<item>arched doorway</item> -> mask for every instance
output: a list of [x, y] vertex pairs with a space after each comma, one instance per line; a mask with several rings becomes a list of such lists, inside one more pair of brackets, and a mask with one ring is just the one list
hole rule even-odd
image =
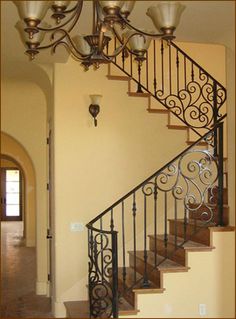
[[5, 133], [1, 132], [1, 152], [2, 150], [1, 159], [1, 163], [5, 165], [17, 168], [21, 173], [22, 177], [22, 181], [21, 185], [22, 189], [22, 215], [24, 223], [24, 231], [25, 243], [27, 247], [35, 247], [36, 225], [35, 226], [36, 218], [36, 194], [35, 173], [33, 165], [31, 160], [27, 152], [24, 148], [19, 142], [9, 135]]

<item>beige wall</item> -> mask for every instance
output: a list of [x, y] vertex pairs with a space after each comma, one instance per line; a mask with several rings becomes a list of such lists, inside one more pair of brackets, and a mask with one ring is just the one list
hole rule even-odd
[[[32, 161], [35, 170], [36, 180], [36, 240], [37, 262], [37, 293], [41, 294], [45, 294], [47, 289], [47, 244], [46, 240], [47, 218], [47, 195], [46, 186], [47, 180], [46, 135], [47, 103], [44, 93], [40, 87], [32, 82], [28, 81], [17, 80], [17, 78], [7, 78], [2, 80], [2, 99], [1, 104], [2, 108], [1, 113], [1, 125], [2, 131], [8, 134], [17, 140], [25, 149]], [[19, 155], [15, 154], [15, 158], [17, 161]]]
[[[235, 250], [234, 246], [235, 238], [235, 232], [213, 232], [213, 246], [216, 248], [211, 252], [188, 252], [188, 265], [191, 269], [186, 273], [165, 273], [163, 280], [165, 291], [161, 294], [138, 294], [138, 308], [140, 311], [137, 316], [125, 316], [125, 318], [220, 318], [235, 318]], [[206, 304], [206, 316], [200, 316], [199, 311], [199, 304]]]
[[[127, 97], [127, 82], [110, 81], [105, 78], [107, 72], [106, 66], [101, 66], [99, 70], [84, 72], [80, 65], [71, 59], [66, 65], [62, 64], [55, 65], [54, 84], [54, 129], [55, 181], [55, 220], [54, 231], [55, 267], [54, 271], [55, 275], [54, 311], [56, 316], [65, 316], [65, 310], [62, 301], [87, 299], [86, 283], [87, 279], [87, 232], [70, 232], [70, 224], [74, 222], [86, 223], [140, 182], [163, 165], [181, 151], [186, 140], [186, 132], [179, 131], [177, 132], [166, 129], [167, 119], [166, 115], [155, 115], [146, 113], [147, 99]], [[98, 127], [93, 127], [93, 120], [88, 111], [90, 102], [89, 94], [102, 94], [101, 111], [98, 117]], [[214, 53], [218, 53], [218, 61], [224, 61], [224, 50], [216, 45]], [[203, 49], [208, 50], [209, 46], [201, 45], [201, 56], [204, 56]]]
[[[63, 300], [73, 300], [87, 298], [86, 284], [87, 276], [87, 231], [76, 233], [70, 231], [70, 222], [81, 222], [85, 224], [99, 213], [173, 157], [176, 153], [181, 151], [185, 138], [184, 131], [177, 134], [166, 130], [167, 120], [167, 115], [151, 115], [146, 111], [147, 105], [147, 100], [142, 98], [130, 98], [127, 94], [127, 82], [110, 81], [106, 79], [107, 67], [102, 65], [98, 72], [91, 70], [86, 74], [78, 64], [71, 60], [65, 65], [58, 64], [55, 68], [55, 129], [54, 133], [55, 153], [55, 208], [56, 292], [56, 314], [60, 316], [64, 314]], [[89, 94], [99, 93], [103, 95], [101, 102], [101, 111], [98, 117], [98, 127], [94, 127], [92, 118], [88, 111], [90, 102]], [[175, 134], [175, 145], [170, 148], [165, 147], [172, 139]], [[163, 139], [163, 132], [165, 132], [165, 139]]]

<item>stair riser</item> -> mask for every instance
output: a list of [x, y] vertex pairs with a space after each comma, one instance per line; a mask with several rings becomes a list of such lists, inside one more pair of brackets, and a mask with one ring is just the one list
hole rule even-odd
[[[208, 190], [208, 198], [210, 202], [212, 203], [213, 203], [217, 204], [218, 198], [218, 190], [219, 189], [215, 188], [213, 190], [213, 198], [211, 192], [212, 191]], [[223, 190], [223, 204], [226, 205], [228, 204], [228, 190], [229, 189], [225, 188]], [[210, 201], [210, 199], [212, 196], [212, 200]]]
[[122, 297], [126, 299], [128, 303], [134, 307], [135, 301], [135, 296], [133, 291], [132, 290], [127, 292], [128, 291], [124, 291], [127, 289], [126, 285], [124, 289], [124, 287], [123, 282], [124, 281], [119, 278], [118, 279], [118, 291], [121, 293]]
[[[191, 240], [205, 245], [210, 245], [210, 232], [208, 228], [203, 228], [197, 227], [197, 229], [194, 225], [190, 224], [187, 224], [186, 227], [186, 238], [187, 240]], [[185, 231], [184, 230], [184, 223], [177, 222], [177, 227], [175, 225], [175, 222], [173, 221], [169, 221], [169, 226], [170, 224], [169, 230], [171, 235], [175, 235], [175, 230], [176, 232], [175, 226], [177, 228], [177, 231], [177, 236], [180, 237], [184, 238]]]
[[[191, 219], [204, 220], [201, 215], [204, 212], [209, 212], [209, 209], [204, 205], [203, 205], [195, 211], [189, 211], [189, 218]], [[224, 225], [228, 225], [229, 222], [228, 217], [229, 208], [226, 206], [224, 206], [223, 209], [223, 221]], [[213, 215], [210, 221], [215, 223], [218, 224], [219, 220], [218, 212], [217, 207], [213, 209]], [[190, 205], [190, 209], [191, 207], [192, 209], [197, 207], [197, 205]]]
[[[160, 272], [156, 270], [153, 270], [153, 266], [147, 263], [147, 274], [148, 279], [154, 283], [159, 287], [160, 287]], [[145, 271], [145, 265], [144, 260], [142, 260], [136, 257], [136, 269], [139, 273], [143, 275]], [[130, 267], [134, 268], [135, 264], [134, 262], [135, 260], [134, 255], [130, 255], [129, 259], [130, 265]]]
[[[158, 239], [156, 239], [156, 245], [157, 253], [162, 256], [165, 257], [166, 255], [166, 250], [167, 252], [167, 258], [168, 258], [184, 266], [185, 266], [185, 250], [182, 248], [177, 248], [179, 249], [175, 250], [175, 245], [171, 243], [167, 243], [167, 247], [165, 247], [165, 245], [163, 241]], [[150, 250], [154, 252], [155, 252], [155, 242], [154, 238], [150, 237]]]

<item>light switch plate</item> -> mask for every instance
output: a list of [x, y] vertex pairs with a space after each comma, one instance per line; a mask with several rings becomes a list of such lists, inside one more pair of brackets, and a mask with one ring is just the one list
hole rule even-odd
[[85, 226], [84, 225], [83, 223], [79, 222], [72, 222], [74, 223], [70, 223], [70, 230], [73, 232], [80, 232], [84, 231]]

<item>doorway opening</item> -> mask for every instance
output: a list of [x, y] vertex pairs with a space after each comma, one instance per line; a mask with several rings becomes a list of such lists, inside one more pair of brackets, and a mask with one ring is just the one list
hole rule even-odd
[[23, 175], [18, 167], [11, 167], [7, 168], [5, 167], [1, 167], [1, 221], [22, 221], [23, 199]]

